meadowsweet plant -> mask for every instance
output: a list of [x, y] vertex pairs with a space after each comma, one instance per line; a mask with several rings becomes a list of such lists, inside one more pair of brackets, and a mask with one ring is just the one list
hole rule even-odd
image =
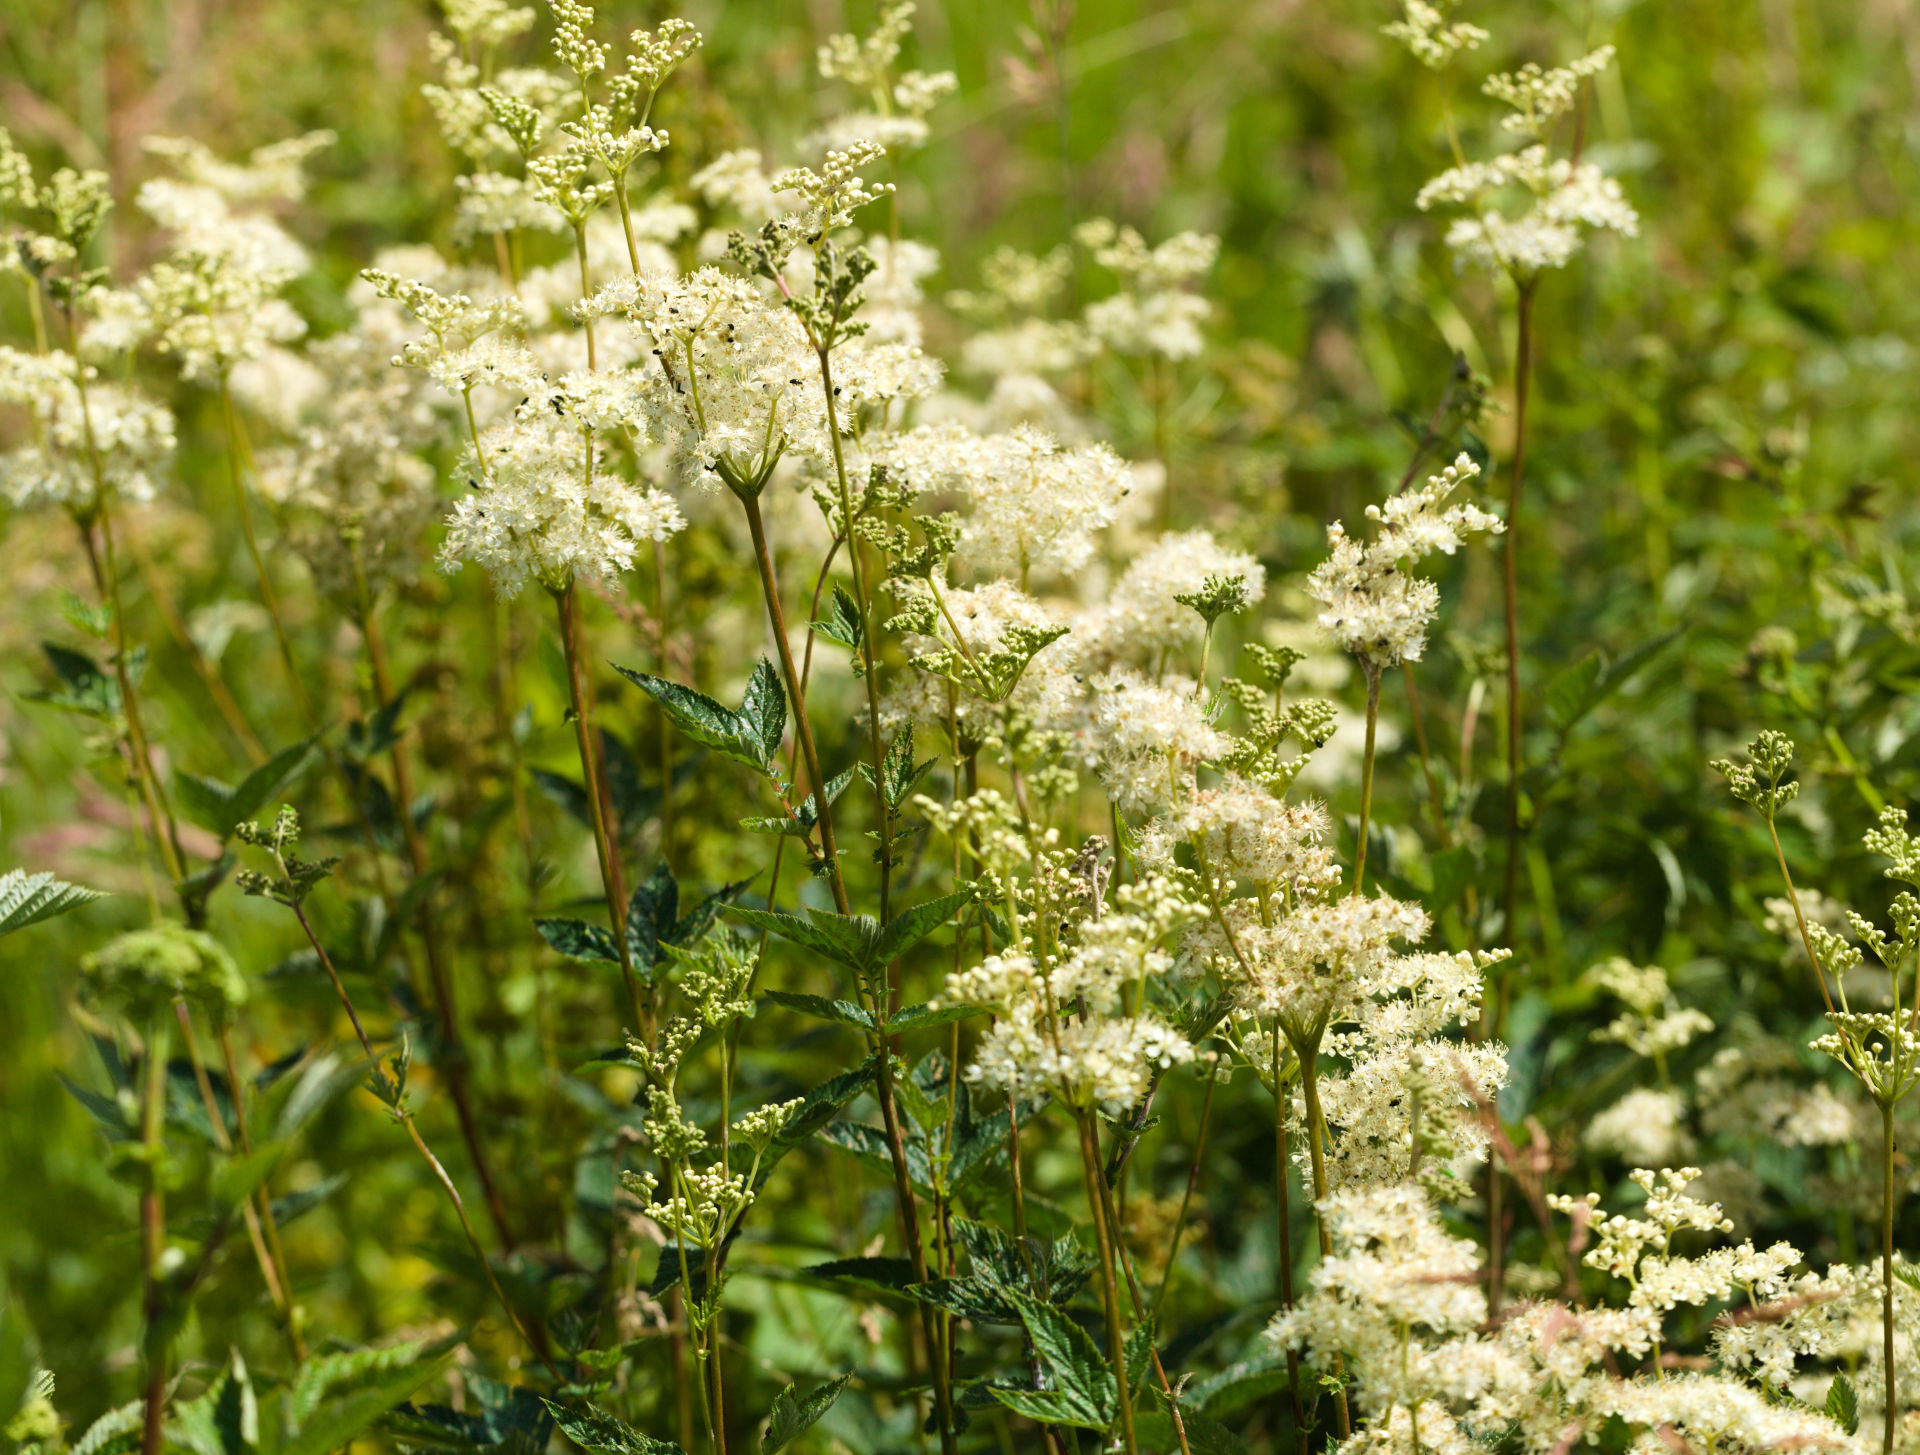
[[[1450, 101], [1443, 100], [1444, 127], [1453, 165], [1422, 186], [1414, 202], [1423, 214], [1438, 207], [1463, 210], [1449, 225], [1443, 241], [1461, 268], [1484, 268], [1504, 276], [1513, 291], [1516, 327], [1512, 373], [1513, 445], [1508, 467], [1503, 586], [1506, 633], [1506, 874], [1503, 895], [1504, 934], [1516, 938], [1521, 849], [1523, 756], [1522, 661], [1518, 576], [1521, 506], [1528, 441], [1529, 408], [1536, 360], [1535, 316], [1538, 290], [1545, 275], [1568, 267], [1589, 231], [1611, 231], [1630, 238], [1638, 233], [1638, 216], [1618, 183], [1586, 156], [1588, 84], [1614, 60], [1614, 47], [1605, 45], [1564, 66], [1547, 69], [1531, 60], [1515, 71], [1488, 75], [1479, 90], [1507, 107], [1498, 129], [1520, 146], [1483, 160], [1470, 160]], [[1447, 83], [1464, 58], [1490, 40], [1488, 32], [1472, 22], [1452, 20], [1448, 7], [1409, 0], [1403, 18], [1384, 29]]]
[[[64, 1017], [0, 1070], [2, 1145], [26, 1167], [1, 1251], [0, 1389], [0, 1455], [321, 1455], [351, 1447], [494, 1455], [802, 1454], [1420, 1455], [1909, 1450], [1920, 1381], [1920, 1277], [1902, 1254], [1920, 1049], [1920, 846], [1908, 831], [1914, 637], [1892, 524], [1870, 571], [1856, 538], [1874, 503], [1812, 504], [1805, 433], [1753, 432], [1724, 405], [1726, 380], [1781, 373], [1737, 354], [1757, 308], [1822, 309], [1749, 258], [1732, 304], [1671, 345], [1596, 256], [1550, 472], [1570, 579], [1621, 521], [1687, 551], [1725, 527], [1739, 548], [1600, 609], [1515, 563], [1541, 281], [1640, 218], [1589, 132], [1614, 45], [1577, 57], [1557, 21], [1411, 1], [1385, 28], [1395, 105], [1371, 122], [1401, 148], [1444, 136], [1453, 164], [1413, 199], [1442, 232], [1363, 228], [1366, 178], [1330, 146], [1296, 170], [1324, 252], [1290, 289], [1243, 216], [1168, 188], [1168, 168], [1295, 175], [1204, 114], [1077, 168], [1103, 70], [1220, 23], [1204, 9], [1095, 35], [1068, 5], [1033, 5], [1019, 59], [981, 81], [971, 14], [853, 5], [845, 34], [729, 7], [688, 18], [571, 1], [451, 0], [380, 63], [422, 83], [361, 116], [289, 95], [260, 136], [198, 117], [179, 91], [129, 110], [126, 55], [103, 67], [110, 167], [63, 166], [24, 87], [0, 137], [0, 481], [23, 618], [58, 608], [2, 714], [0, 928], [22, 1015]], [[1774, 541], [1821, 582], [1806, 641], [1711, 594], [1760, 579], [1752, 532], [1706, 509], [1666, 541], [1657, 497], [1702, 469], [1787, 501]], [[1742, 822], [1700, 795], [1696, 740], [1762, 697], [1820, 742], [1802, 777], [1780, 732], [1717, 767], [1764, 827], [1785, 897], [1746, 882]], [[1048, 197], [983, 139], [1046, 103]], [[1379, 31], [1314, 13], [1245, 21], [1298, 28], [1349, 70]], [[1459, 76], [1484, 62], [1496, 143], [1455, 116]], [[1796, 374], [1896, 366], [1893, 337]], [[1304, 328], [1286, 353], [1252, 327], [1279, 298]], [[1864, 849], [1902, 889], [1878, 896], [1844, 845], [1865, 814]], [[1211, 54], [1196, 99], [1243, 62], [1246, 37]], [[1046, 204], [1001, 231], [993, 188]], [[1740, 213], [1756, 233], [1784, 203], [1764, 189]], [[1718, 633], [1679, 673], [1667, 643]], [[87, 1317], [34, 1320], [81, 1288]]]

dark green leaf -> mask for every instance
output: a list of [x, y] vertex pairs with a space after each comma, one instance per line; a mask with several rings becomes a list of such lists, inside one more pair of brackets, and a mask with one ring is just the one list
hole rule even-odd
[[1277, 1351], [1263, 1351], [1187, 1386], [1182, 1407], [1196, 1406], [1219, 1418], [1286, 1388], [1289, 1380], [1285, 1356]]
[[941, 1025], [987, 1013], [985, 1009], [973, 1005], [955, 1004], [936, 1006], [929, 1003], [921, 1003], [903, 1008], [888, 1018], [889, 1032], [901, 1033]]
[[835, 1260], [807, 1267], [806, 1272], [817, 1277], [847, 1284], [884, 1295], [907, 1295], [915, 1285], [915, 1272], [911, 1259], [897, 1256], [867, 1256]]
[[548, 798], [581, 823], [590, 826], [593, 820], [591, 807], [587, 794], [581, 785], [562, 775], [534, 767], [530, 773], [536, 784]]
[[582, 1449], [608, 1455], [684, 1455], [679, 1446], [669, 1441], [659, 1440], [639, 1432], [614, 1415], [590, 1403], [586, 1405], [584, 1412], [575, 1412], [550, 1400], [543, 1401], [562, 1433]]
[[766, 991], [761, 994], [761, 1001], [787, 1008], [810, 1016], [871, 1031], [875, 1028], [875, 1020], [864, 1008], [845, 1000], [830, 1000], [824, 997], [801, 993], [777, 991]]
[[843, 1375], [818, 1387], [802, 1399], [798, 1394], [796, 1385], [789, 1384], [776, 1395], [768, 1424], [761, 1441], [762, 1455], [773, 1455], [818, 1421], [838, 1398], [851, 1376]]
[[863, 638], [862, 622], [857, 602], [843, 586], [835, 583], [831, 605], [825, 616], [809, 623], [815, 631], [831, 640], [856, 651], [860, 648]]
[[258, 1448], [260, 1441], [258, 1404], [245, 1363], [238, 1351], [232, 1352], [229, 1363], [217, 1379], [194, 1400], [173, 1405], [173, 1419], [167, 1432], [169, 1442], [185, 1446], [197, 1455], [247, 1455]]
[[270, 1177], [287, 1150], [286, 1143], [276, 1141], [257, 1146], [252, 1152], [225, 1160], [213, 1173], [210, 1182], [210, 1191], [215, 1203], [227, 1207], [237, 1207]]
[[533, 1391], [522, 1386], [510, 1386], [468, 1371], [462, 1377], [471, 1402], [479, 1406], [457, 1411], [443, 1405], [402, 1405], [383, 1419], [378, 1427], [410, 1448], [446, 1450], [465, 1455], [544, 1455], [555, 1422], [542, 1400]]
[[780, 911], [758, 910], [728, 905], [727, 913], [751, 927], [763, 930], [862, 974], [877, 966], [873, 951], [881, 936], [879, 923], [871, 917], [864, 915], [845, 917], [809, 908], [807, 918]]
[[282, 751], [252, 771], [232, 792], [225, 803], [221, 823], [208, 825], [225, 838], [230, 836], [236, 825], [255, 819], [284, 788], [304, 771], [313, 758], [316, 739], [309, 738]]
[[576, 919], [544, 918], [535, 920], [535, 926], [549, 945], [562, 954], [577, 961], [599, 961], [619, 964], [619, 952], [610, 930]]
[[316, 1358], [301, 1368], [291, 1394], [295, 1429], [277, 1455], [328, 1455], [351, 1441], [441, 1372], [451, 1359], [455, 1340], [439, 1340]]
[[324, 1201], [348, 1181], [348, 1174], [338, 1172], [309, 1187], [272, 1200], [271, 1208], [275, 1222], [282, 1228]]
[[874, 951], [873, 962], [876, 967], [888, 964], [897, 959], [952, 917], [955, 911], [972, 899], [971, 891], [962, 890], [928, 901], [904, 911], [887, 924]]
[[787, 714], [786, 696], [777, 672], [764, 657], [759, 660], [749, 678], [739, 716], [759, 744], [761, 766], [770, 765], [778, 755], [785, 733]]
[[1604, 655], [1596, 651], [1556, 674], [1548, 683], [1544, 693], [1544, 700], [1549, 720], [1564, 734], [1600, 701], [1598, 690], [1605, 664]]
[[995, 1397], [1034, 1418], [1104, 1431], [1112, 1424], [1118, 1412], [1119, 1388], [1113, 1372], [1093, 1339], [1060, 1309], [1011, 1288], [1004, 1295], [1019, 1314], [1035, 1350], [1053, 1377], [1054, 1387], [1046, 1392], [1053, 1412], [1044, 1416], [1005, 1398], [1005, 1392], [995, 1388]]
[[[1239, 1435], [1216, 1419], [1190, 1407], [1182, 1402], [1181, 1417], [1186, 1439], [1186, 1447], [1195, 1455], [1247, 1455], [1247, 1447]], [[1142, 1446], [1170, 1450], [1180, 1449], [1181, 1443], [1170, 1412], [1164, 1409], [1141, 1410], [1136, 1416], [1136, 1434]]]
[[785, 695], [771, 666], [762, 658], [749, 679], [742, 710], [737, 713], [693, 688], [624, 668], [615, 669], [652, 697], [682, 734], [760, 772], [770, 772], [786, 723]]

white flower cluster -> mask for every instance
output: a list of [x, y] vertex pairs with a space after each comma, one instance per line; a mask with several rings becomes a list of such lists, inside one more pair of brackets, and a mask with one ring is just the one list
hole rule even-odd
[[1112, 523], [1132, 481], [1129, 466], [1104, 444], [1068, 449], [1042, 430], [1024, 424], [1003, 435], [977, 435], [957, 425], [927, 426], [891, 440], [876, 456], [905, 478], [957, 493], [969, 507], [964, 518], [959, 554], [969, 567], [987, 574], [1013, 574], [1025, 585], [1031, 574], [1069, 575], [1083, 568], [1093, 555], [1096, 533]]
[[1073, 943], [1045, 954], [1037, 944], [996, 954], [949, 977], [942, 1001], [991, 1008], [996, 1020], [980, 1041], [966, 1074], [970, 1081], [1020, 1098], [1049, 1091], [1077, 1108], [1096, 1108], [1115, 1118], [1139, 1105], [1160, 1073], [1194, 1059], [1194, 1048], [1187, 1038], [1156, 1015], [1129, 1008], [1127, 990], [1165, 976], [1174, 962], [1165, 942], [1190, 913], [1169, 884], [1153, 881], [1134, 887], [1127, 908], [1076, 924]]
[[0, 345], [0, 402], [23, 410], [33, 423], [27, 440], [0, 457], [0, 492], [17, 507], [59, 506], [86, 518], [114, 498], [137, 503], [151, 500], [176, 444], [172, 414], [130, 385], [102, 380], [95, 369], [58, 350], [40, 356]]
[[[1461, 161], [1423, 186], [1415, 201], [1422, 212], [1441, 204], [1465, 208], [1469, 214], [1452, 221], [1445, 242], [1461, 262], [1502, 271], [1524, 285], [1544, 271], [1565, 267], [1579, 250], [1586, 231], [1610, 231], [1628, 237], [1638, 236], [1638, 216], [1616, 181], [1590, 161], [1552, 155], [1548, 139], [1556, 121], [1575, 105], [1580, 85], [1606, 68], [1614, 54], [1612, 46], [1603, 46], [1565, 67], [1545, 68], [1530, 62], [1517, 71], [1488, 77], [1482, 90], [1513, 108], [1501, 125], [1527, 139], [1527, 146], [1482, 162]], [[1442, 11], [1419, 0], [1408, 0], [1405, 19], [1386, 28], [1425, 64], [1437, 68], [1486, 39], [1486, 33], [1473, 26], [1447, 22]], [[1516, 196], [1525, 205], [1518, 210], [1504, 210]]]
[[1469, 23], [1450, 21], [1445, 9], [1422, 0], [1405, 0], [1403, 19], [1382, 27], [1385, 34], [1402, 42], [1421, 63], [1437, 70], [1462, 51], [1475, 49], [1490, 37], [1485, 30]]
[[1190, 232], [1181, 233], [1151, 248], [1132, 227], [1117, 227], [1108, 219], [1093, 219], [1076, 229], [1076, 238], [1091, 251], [1094, 261], [1115, 274], [1122, 284], [1120, 291], [1087, 307], [1084, 326], [1094, 339], [1117, 353], [1173, 362], [1197, 357], [1205, 345], [1199, 328], [1211, 311], [1205, 298], [1184, 286], [1211, 269], [1218, 255], [1218, 237]]
[[1367, 516], [1378, 527], [1371, 543], [1349, 539], [1339, 522], [1328, 527], [1329, 557], [1309, 578], [1308, 591], [1328, 608], [1318, 620], [1340, 646], [1373, 670], [1420, 658], [1440, 596], [1433, 582], [1406, 574], [1402, 567], [1435, 551], [1451, 555], [1469, 534], [1503, 532], [1502, 521], [1470, 504], [1446, 505], [1447, 498], [1462, 482], [1479, 477], [1480, 467], [1464, 454], [1420, 489], [1403, 492], [1382, 506], [1368, 507]]
[[546, 408], [531, 408], [481, 434], [478, 450], [470, 447], [462, 460], [472, 491], [454, 502], [441, 559], [449, 571], [470, 560], [486, 568], [497, 592], [510, 598], [531, 582], [559, 592], [579, 575], [613, 582], [631, 566], [641, 543], [669, 538], [686, 524], [675, 501], [661, 490], [629, 482], [609, 467], [603, 447], [573, 419]]
[[150, 180], [140, 189], [138, 204], [157, 224], [172, 234], [170, 250], [135, 286], [159, 348], [177, 357], [183, 375], [191, 381], [217, 381], [239, 363], [304, 335], [307, 324], [278, 294], [308, 267], [307, 253], [273, 219], [250, 204], [298, 197], [305, 188], [300, 166], [308, 155], [334, 141], [331, 133], [319, 132], [254, 152], [246, 165], [221, 163], [195, 143], [153, 138], [147, 148], [171, 160], [181, 176]]

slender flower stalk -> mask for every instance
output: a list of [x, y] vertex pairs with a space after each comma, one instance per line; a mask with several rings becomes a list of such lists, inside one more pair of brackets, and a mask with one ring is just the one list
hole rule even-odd
[[157, 1013], [148, 1024], [144, 1049], [144, 1087], [141, 1103], [141, 1148], [145, 1166], [140, 1208], [143, 1271], [144, 1355], [147, 1377], [143, 1394], [142, 1455], [159, 1455], [163, 1448], [163, 1423], [167, 1399], [168, 1348], [165, 1330], [167, 1319], [164, 1262], [166, 1237], [162, 1162], [166, 1154], [163, 1139], [166, 1081], [167, 1034], [164, 1019]]
[[589, 707], [582, 681], [582, 658], [576, 584], [571, 581], [554, 595], [567, 674], [569, 696], [591, 825], [600, 866], [611, 931], [633, 1015], [650, 1039], [653, 1033], [653, 1010], [650, 993], [644, 992], [634, 968], [626, 930], [626, 910], [617, 871], [619, 849], [607, 820]]
[[474, 1228], [456, 1185], [421, 1133], [406, 1097], [406, 1076], [410, 1057], [405, 1047], [391, 1059], [392, 1077], [379, 1069], [379, 1057], [332, 958], [304, 910], [304, 898], [315, 884], [332, 872], [332, 861], [310, 863], [292, 857], [290, 850], [299, 826], [290, 810], [284, 810], [271, 829], [263, 832], [257, 825], [242, 825], [237, 836], [266, 850], [272, 857], [278, 877], [247, 873], [237, 880], [247, 893], [274, 899], [291, 910], [349, 1019], [371, 1069], [367, 1085], [400, 1124], [446, 1194], [474, 1256], [498, 1304], [521, 1341], [538, 1357], [557, 1381], [564, 1379], [541, 1342], [536, 1342], [501, 1288], [489, 1257]]
[[[304, 1332], [301, 1326], [301, 1311], [292, 1298], [292, 1283], [271, 1196], [264, 1183], [256, 1192], [260, 1222], [271, 1258], [285, 1296], [287, 1315], [287, 1333], [297, 1363], [304, 1363], [307, 1357]], [[241, 1075], [230, 1026], [221, 1025], [219, 1034], [224, 1066], [234, 1102], [235, 1119], [243, 1155], [251, 1156], [254, 1149], [247, 1119], [246, 1084]]]
[[[258, 1206], [265, 1192], [258, 1188], [243, 1201], [240, 1209], [253, 1255], [297, 1362], [304, 1362], [307, 1354], [296, 1324], [283, 1263], [268, 1244]], [[183, 998], [176, 998], [173, 1006], [214, 1144], [222, 1153], [230, 1156], [235, 1147], [194, 1034], [188, 1005]], [[237, 1084], [229, 1078], [229, 1089], [234, 1101], [236, 1120], [244, 1124]]]
[[[804, 684], [794, 662], [776, 572], [758, 497], [766, 481], [750, 482], [735, 477], [728, 482], [745, 511], [777, 656], [792, 708], [794, 729], [813, 795], [822, 856], [837, 911], [844, 916], [852, 912], [834, 830], [834, 815], [807, 706]], [[905, 1138], [896, 1102], [886, 1026], [889, 1007], [884, 996], [870, 995], [863, 986], [862, 992], [877, 1029], [869, 1035], [869, 1049], [876, 1061], [876, 1096], [880, 1104], [904, 1242], [918, 1283], [927, 1280], [926, 1256], [918, 1220], [917, 1201], [908, 1171]], [[932, 1306], [922, 1302], [920, 1310], [943, 1453], [951, 1455], [955, 1438], [945, 1359]]]
[[1075, 1113], [1085, 1178], [1098, 1250], [1100, 1285], [1108, 1338], [1108, 1351], [1119, 1396], [1119, 1411], [1123, 1446], [1129, 1455], [1136, 1455], [1138, 1447], [1134, 1424], [1131, 1388], [1126, 1369], [1124, 1328], [1115, 1269], [1114, 1230], [1108, 1225], [1100, 1161], [1088, 1113], [1076, 1107]]
[[[1295, 1286], [1291, 1237], [1290, 1191], [1292, 1171], [1287, 1132], [1290, 1074], [1285, 1074], [1284, 1035], [1276, 1017], [1271, 1034], [1272, 1058], [1272, 1088], [1274, 1100], [1274, 1141], [1279, 1293], [1282, 1310], [1289, 1312], [1294, 1308]], [[1309, 1428], [1300, 1389], [1298, 1351], [1290, 1348], [1287, 1353], [1289, 1411], [1292, 1417], [1298, 1450], [1305, 1455]]]
[[[467, 1076], [467, 1054], [456, 1011], [454, 983], [432, 893], [419, 896], [416, 920], [435, 994], [435, 1012], [440, 1033], [441, 1066], [468, 1155], [502, 1247], [510, 1252], [516, 1243], [508, 1214], [481, 1137]], [[395, 783], [395, 809], [416, 884], [432, 872], [426, 845], [414, 810], [415, 798], [410, 759], [403, 735], [396, 733], [388, 750]], [[360, 624], [369, 655], [378, 705], [383, 712], [395, 701], [391, 667], [375, 604], [356, 550], [356, 573]]]
[[1370, 822], [1376, 751], [1376, 740], [1379, 706], [1381, 670], [1371, 659], [1362, 659], [1362, 666], [1367, 686], [1366, 725], [1363, 751], [1357, 850], [1354, 874], [1354, 893], [1364, 893], [1364, 874], [1370, 838]]
[[[1522, 842], [1520, 803], [1522, 773], [1523, 709], [1520, 676], [1521, 651], [1518, 596], [1519, 520], [1525, 471], [1531, 385], [1534, 362], [1534, 304], [1539, 280], [1531, 277], [1519, 283], [1515, 374], [1514, 445], [1509, 474], [1505, 521], [1507, 537], [1504, 553], [1502, 582], [1506, 653], [1506, 718], [1507, 778], [1505, 798], [1506, 852], [1503, 897], [1503, 934], [1510, 943], [1516, 940]], [[1504, 994], [1496, 992], [1492, 1035], [1500, 1035], [1504, 1006]]]

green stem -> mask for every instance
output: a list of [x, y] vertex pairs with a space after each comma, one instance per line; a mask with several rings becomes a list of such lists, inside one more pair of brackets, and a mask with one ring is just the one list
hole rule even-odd
[[1362, 665], [1367, 685], [1367, 702], [1361, 785], [1361, 794], [1354, 885], [1354, 893], [1364, 893], [1364, 873], [1369, 842], [1371, 805], [1374, 775], [1381, 672], [1379, 666], [1370, 660], [1363, 659]]
[[160, 1162], [163, 1155], [163, 1134], [166, 1087], [166, 1024], [157, 1014], [147, 1030], [144, 1092], [142, 1104], [142, 1143], [145, 1177], [140, 1210], [143, 1258], [144, 1354], [148, 1373], [144, 1391], [142, 1455], [161, 1455], [164, 1414], [167, 1398], [167, 1354], [164, 1326], [166, 1311], [161, 1265], [165, 1250], [165, 1221]]
[[1120, 1396], [1119, 1405], [1123, 1442], [1127, 1455], [1138, 1455], [1130, 1383], [1126, 1376], [1125, 1341], [1116, 1274], [1113, 1235], [1105, 1216], [1104, 1181], [1090, 1123], [1086, 1111], [1076, 1107], [1074, 1111], [1098, 1250], [1102, 1297], [1107, 1327], [1109, 1355]]
[[[1320, 1206], [1327, 1198], [1328, 1188], [1323, 1146], [1324, 1124], [1318, 1090], [1317, 1063], [1318, 1046], [1317, 1042], [1309, 1049], [1296, 1044], [1296, 1051], [1300, 1065], [1306, 1116], [1306, 1131], [1315, 1193], [1315, 1218], [1322, 1260], [1332, 1257], [1331, 1232]], [[1342, 1440], [1349, 1438], [1353, 1431], [1346, 1393], [1343, 1387], [1334, 1393], [1337, 1432]], [[1343, 1373], [1343, 1362], [1335, 1357], [1335, 1375]]]
[[[1526, 280], [1519, 285], [1515, 386], [1515, 440], [1508, 484], [1505, 549], [1503, 553], [1503, 602], [1505, 619], [1507, 710], [1507, 777], [1505, 807], [1507, 849], [1503, 903], [1505, 935], [1509, 944], [1517, 945], [1516, 920], [1520, 877], [1520, 785], [1522, 769], [1522, 707], [1520, 681], [1520, 644], [1517, 575], [1520, 544], [1519, 519], [1526, 458], [1528, 416], [1534, 348], [1533, 314], [1537, 280]], [[1492, 1032], [1499, 1035], [1501, 1018], [1497, 1010]]]
[[607, 823], [582, 676], [576, 584], [572, 581], [555, 596], [579, 757], [612, 932], [630, 1004], [638, 1027], [651, 1041], [653, 1013], [650, 994], [644, 995], [633, 965], [625, 927], [625, 907], [616, 868], [618, 851]]
[[[837, 419], [836, 388], [833, 382], [830, 349], [820, 348], [818, 352], [843, 530], [846, 535], [856, 603], [862, 624], [861, 639], [862, 676], [866, 691], [870, 748], [876, 791], [882, 853], [879, 860], [880, 919], [883, 925], [889, 920], [892, 843], [891, 811], [885, 790], [884, 747], [880, 730], [879, 690], [873, 645], [873, 630], [859, 537], [854, 528], [851, 494]], [[955, 631], [963, 652], [968, 648]]]
[[[392, 1109], [393, 1117], [403, 1125], [414, 1145], [449, 1198], [473, 1254], [495, 1298], [519, 1338], [532, 1350], [558, 1382], [566, 1381], [542, 1345], [533, 1339], [504, 1293], [485, 1250], [477, 1236], [455, 1184], [418, 1129], [412, 1113], [403, 1104]], [[331, 958], [299, 903], [289, 905], [330, 981], [351, 1022], [370, 1066], [378, 1060], [371, 1041]]]
[[1883, 1266], [1883, 1357], [1885, 1384], [1885, 1426], [1882, 1445], [1883, 1455], [1892, 1455], [1898, 1414], [1896, 1388], [1893, 1259], [1894, 1255], [1895, 1163], [1894, 1100], [1888, 1098], [1882, 1102], [1883, 1158], [1882, 1258]]
[[[1291, 1168], [1287, 1142], [1287, 1080], [1282, 1077], [1283, 1054], [1281, 1029], [1276, 1019], [1272, 1034], [1274, 1117], [1274, 1139], [1280, 1298], [1282, 1308], [1291, 1313], [1294, 1306], [1294, 1278], [1291, 1244], [1290, 1183]], [[1299, 1383], [1299, 1358], [1297, 1349], [1289, 1345], [1286, 1352], [1288, 1375], [1289, 1405], [1300, 1455], [1306, 1455], [1308, 1428]]]

